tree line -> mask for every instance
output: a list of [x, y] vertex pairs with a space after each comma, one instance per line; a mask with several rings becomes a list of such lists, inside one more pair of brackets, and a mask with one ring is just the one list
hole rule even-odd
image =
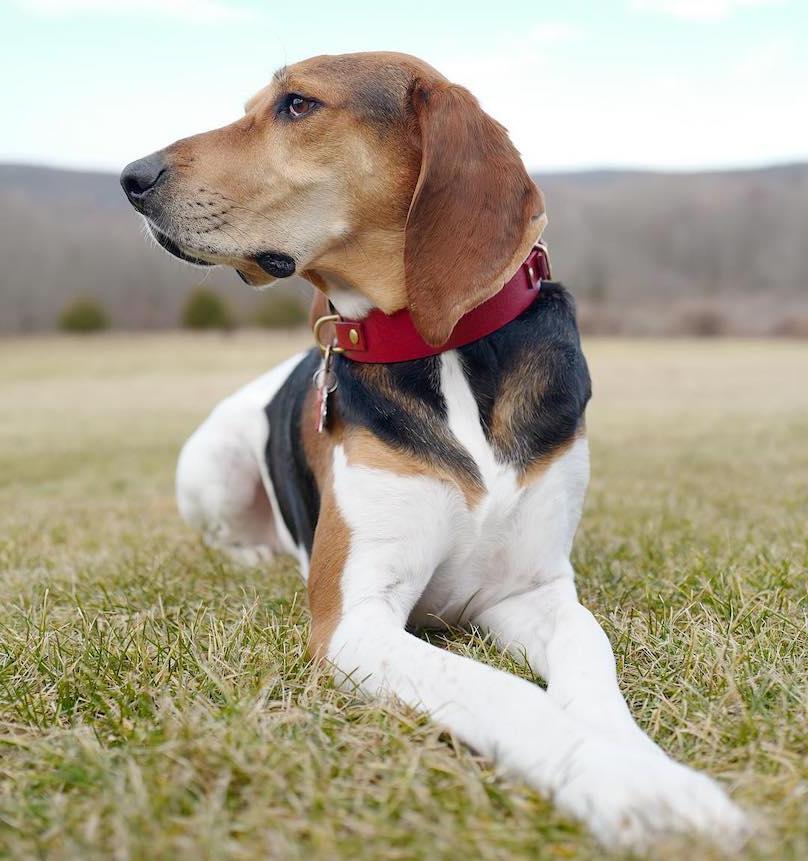
[[[808, 164], [762, 170], [691, 174], [599, 172], [537, 176], [545, 195], [550, 223], [546, 233], [555, 273], [574, 293], [585, 331], [631, 334], [808, 334], [808, 246], [803, 239], [808, 218]], [[252, 325], [286, 315], [300, 321], [310, 298], [308, 287], [299, 279], [263, 294], [249, 290], [231, 271], [193, 269], [159, 251], [146, 237], [139, 219], [124, 200], [114, 175], [0, 164], [0, 261], [0, 333], [52, 331], [76, 302], [96, 303], [109, 326], [135, 330], [181, 326], [195, 291], [202, 289], [219, 298], [232, 325]]]

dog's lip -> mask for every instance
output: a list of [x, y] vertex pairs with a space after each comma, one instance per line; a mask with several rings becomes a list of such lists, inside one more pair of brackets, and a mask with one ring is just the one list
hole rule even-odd
[[279, 279], [288, 277], [294, 274], [296, 270], [296, 263], [293, 257], [283, 252], [275, 250], [268, 250], [254, 256], [255, 263], [265, 272], [275, 278]]
[[[256, 281], [254, 276], [240, 267], [237, 260], [232, 258], [216, 260], [205, 259], [197, 254], [194, 249], [187, 250], [182, 247], [169, 235], [155, 225], [150, 219], [146, 218], [147, 225], [150, 232], [159, 245], [170, 254], [185, 262], [195, 265], [204, 266], [227, 265], [232, 266], [243, 281], [251, 286], [262, 283], [260, 279]], [[244, 256], [244, 261], [252, 266], [276, 279], [288, 277], [294, 273], [296, 268], [294, 258], [282, 252], [276, 251], [267, 251], [256, 255]]]
[[210, 266], [215, 265], [211, 262], [194, 256], [182, 250], [175, 241], [151, 224], [149, 224], [150, 229], [155, 239], [162, 248], [174, 256], [184, 261], [195, 265], [206, 266]]

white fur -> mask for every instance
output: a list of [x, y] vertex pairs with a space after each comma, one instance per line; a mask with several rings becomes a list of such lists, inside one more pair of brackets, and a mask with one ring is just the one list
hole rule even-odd
[[329, 297], [332, 304], [339, 314], [346, 319], [363, 319], [373, 307], [372, 302], [356, 290], [341, 282], [333, 276], [325, 273], [323, 278], [330, 284]]
[[282, 519], [265, 461], [265, 451], [269, 430], [264, 408], [305, 355], [300, 353], [238, 390], [219, 404], [186, 442], [180, 454], [176, 477], [176, 493], [179, 510], [185, 521], [201, 532], [206, 543], [224, 551], [237, 561], [252, 564], [268, 559], [277, 551], [299, 555], [298, 548]]
[[[471, 509], [456, 486], [437, 478], [405, 476], [349, 463], [341, 446], [334, 448], [333, 479], [336, 499], [352, 538], [342, 578], [342, 617], [330, 642], [328, 656], [341, 683], [377, 695], [392, 695], [426, 712], [475, 749], [554, 798], [561, 809], [584, 821], [605, 844], [637, 849], [661, 834], [696, 830], [730, 844], [744, 833], [744, 817], [712, 780], [672, 761], [635, 724], [618, 689], [612, 649], [594, 617], [578, 603], [569, 555], [580, 517], [588, 475], [587, 441], [579, 439], [532, 484], [523, 488], [512, 466], [500, 463], [483, 434], [477, 407], [456, 353], [446, 353], [441, 361], [441, 388], [447, 404], [449, 429], [478, 465], [486, 489], [482, 500]], [[278, 516], [273, 491], [261, 463], [266, 437], [264, 405], [299, 357], [226, 400], [188, 442], [179, 463], [178, 488], [181, 511], [217, 544], [249, 533], [250, 489], [261, 479], [273, 508], [279, 548], [298, 553]], [[420, 626], [475, 623], [547, 680], [547, 691], [522, 679], [429, 645], [404, 631], [408, 621]]]

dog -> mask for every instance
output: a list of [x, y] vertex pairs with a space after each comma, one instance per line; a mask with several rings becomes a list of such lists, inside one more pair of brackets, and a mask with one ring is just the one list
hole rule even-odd
[[[393, 696], [445, 726], [466, 744], [553, 799], [562, 811], [584, 822], [604, 845], [638, 850], [669, 834], [696, 832], [730, 846], [747, 832], [746, 818], [712, 779], [673, 761], [636, 725], [618, 688], [613, 652], [601, 627], [577, 599], [570, 554], [590, 473], [584, 416], [591, 389], [571, 297], [549, 274], [541, 236], [547, 221], [543, 199], [502, 126], [485, 113], [470, 93], [415, 57], [390, 52], [315, 57], [279, 70], [232, 124], [185, 139], [127, 166], [120, 177], [124, 191], [164, 250], [194, 265], [229, 265], [256, 288], [298, 272], [318, 294], [317, 345], [253, 381], [219, 404], [183, 446], [176, 473], [180, 514], [212, 545], [251, 565], [283, 552], [296, 555], [307, 586], [311, 616], [310, 652], [329, 666], [338, 682], [373, 696]], [[546, 688], [429, 644], [409, 631], [446, 625], [468, 627], [490, 637], [547, 682]]]

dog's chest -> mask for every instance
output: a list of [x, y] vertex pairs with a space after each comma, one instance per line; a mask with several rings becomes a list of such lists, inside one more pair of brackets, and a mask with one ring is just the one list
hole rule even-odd
[[473, 459], [483, 480], [484, 491], [475, 505], [454, 509], [446, 520], [451, 539], [446, 558], [441, 562], [413, 612], [411, 622], [420, 627], [460, 623], [474, 613], [552, 572], [556, 559], [566, 559], [578, 519], [588, 476], [588, 457], [585, 439], [578, 440], [549, 464], [547, 470], [534, 481], [527, 481], [512, 463], [503, 462], [487, 438], [472, 389], [474, 382], [464, 373], [456, 354], [448, 353], [441, 358], [441, 390], [446, 402], [448, 427], [456, 441]]
[[465, 375], [456, 351], [441, 356], [441, 391], [446, 404], [447, 422], [449, 432], [457, 443], [472, 459], [481, 477], [484, 490], [481, 500], [470, 509], [468, 527], [474, 531], [481, 542], [486, 543], [497, 540], [508, 526], [523, 494], [523, 489], [519, 484], [517, 471], [513, 464], [499, 459], [484, 431], [477, 402], [472, 389], [474, 382]]

